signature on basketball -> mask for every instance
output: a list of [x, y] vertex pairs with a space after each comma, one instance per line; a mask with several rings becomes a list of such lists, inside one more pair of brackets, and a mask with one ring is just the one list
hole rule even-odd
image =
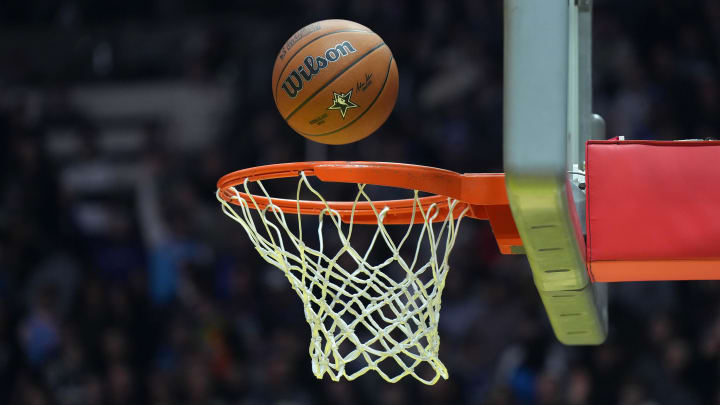
[[364, 91], [373, 83], [371, 79], [372, 77], [372, 73], [367, 73], [366, 72], [364, 81], [357, 82], [357, 86], [356, 86], [358, 91]]

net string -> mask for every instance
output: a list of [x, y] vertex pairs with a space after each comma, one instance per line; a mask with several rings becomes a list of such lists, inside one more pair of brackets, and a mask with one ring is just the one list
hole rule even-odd
[[[459, 201], [448, 198], [448, 212], [438, 230], [433, 225], [440, 213], [436, 203], [424, 208], [419, 201], [419, 191], [413, 191], [412, 219], [397, 244], [383, 222], [389, 207], [379, 208], [367, 193], [365, 184], [358, 184], [349, 222], [344, 231], [341, 216], [309, 182], [305, 174], [301, 171], [296, 192], [297, 215], [285, 214], [275, 204], [261, 181], [255, 182], [270, 203], [261, 209], [248, 187], [250, 182], [246, 179], [242, 185], [244, 196], [234, 187], [229, 188], [235, 208], [221, 197], [220, 190], [215, 194], [225, 214], [240, 224], [263, 259], [282, 271], [303, 303], [305, 317], [311, 329], [310, 353], [313, 373], [318, 379], [327, 374], [336, 382], [342, 377], [352, 380], [372, 370], [389, 382], [396, 382], [407, 375], [427, 384], [434, 384], [440, 377], [448, 379], [447, 370], [438, 357], [439, 345], [438, 325], [442, 291], [449, 268], [448, 261], [461, 221], [469, 208], [453, 215]], [[360, 200], [367, 201], [379, 221], [364, 255], [351, 246], [355, 208]], [[326, 206], [318, 215], [318, 248], [307, 246], [303, 241], [303, 224], [299, 198], [304, 187]], [[336, 231], [341, 246], [335, 254], [326, 254], [325, 231], [328, 227]], [[414, 226], [421, 227], [412, 258], [409, 262], [399, 253], [410, 239]], [[379, 264], [373, 265], [368, 261], [375, 246], [384, 243], [392, 254]], [[396, 280], [385, 272], [394, 263], [402, 269], [402, 279]], [[424, 241], [429, 245], [430, 257], [426, 264], [418, 265]], [[433, 371], [432, 376], [419, 375], [416, 369], [422, 364], [428, 364]], [[338, 261], [345, 253], [352, 259], [353, 267], [347, 270]], [[288, 217], [297, 219], [295, 233], [288, 223]], [[395, 363], [402, 371], [388, 374], [386, 368], [392, 368]], [[360, 329], [371, 332], [369, 337], [355, 332]], [[415, 215], [421, 215], [423, 222], [415, 225]], [[342, 345], [354, 348], [343, 355]], [[287, 250], [286, 239], [295, 250]], [[262, 224], [256, 224], [254, 210]]]

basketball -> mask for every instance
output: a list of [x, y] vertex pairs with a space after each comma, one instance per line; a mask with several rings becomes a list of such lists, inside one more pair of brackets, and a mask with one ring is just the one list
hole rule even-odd
[[324, 20], [309, 25], [296, 32], [281, 48], [274, 65], [272, 81], [272, 91], [277, 108], [284, 119], [296, 132], [309, 139], [321, 143], [338, 145], [358, 141], [370, 135], [384, 123], [394, 107], [398, 92], [398, 73], [396, 63], [389, 48], [380, 37], [365, 26], [347, 20]]

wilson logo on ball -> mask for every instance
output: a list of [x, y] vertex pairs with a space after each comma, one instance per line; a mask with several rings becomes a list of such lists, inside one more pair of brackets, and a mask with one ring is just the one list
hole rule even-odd
[[326, 50], [323, 56], [314, 57], [308, 55], [304, 60], [304, 64], [299, 66], [287, 76], [282, 87], [290, 98], [295, 98], [303, 88], [303, 83], [308, 82], [323, 69], [327, 68], [328, 64], [357, 51], [348, 40], [336, 45]]

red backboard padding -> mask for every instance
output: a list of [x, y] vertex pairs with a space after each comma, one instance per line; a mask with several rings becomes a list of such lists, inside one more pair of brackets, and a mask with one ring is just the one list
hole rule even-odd
[[596, 281], [720, 279], [720, 141], [614, 141], [589, 141], [586, 146], [586, 187], [587, 255], [591, 277]]

